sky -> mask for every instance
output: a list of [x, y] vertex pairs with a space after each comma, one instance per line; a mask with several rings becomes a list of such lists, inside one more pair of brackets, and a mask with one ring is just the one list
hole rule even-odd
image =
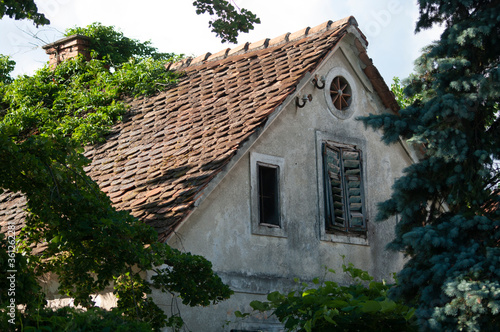
[[262, 21], [249, 33], [240, 34], [237, 44], [222, 44], [208, 26], [210, 15], [197, 15], [191, 0], [35, 0], [38, 7], [52, 23], [48, 26], [36, 28], [31, 22], [26, 20], [16, 21], [6, 17], [0, 19], [0, 54], [10, 55], [17, 64], [13, 76], [21, 74], [31, 74], [46, 63], [48, 59], [41, 46], [62, 38], [65, 29], [76, 26], [85, 26], [95, 22], [100, 22], [104, 25], [116, 27], [127, 36], [142, 41], [150, 40], [160, 51], [180, 53], [190, 56], [196, 56], [208, 52], [215, 53], [223, 49], [247, 42], [255, 42], [267, 38], [273, 38], [288, 32], [292, 33], [307, 27], [313, 27], [329, 20], [335, 21], [351, 15], [355, 17], [361, 30], [368, 38], [368, 54], [389, 85], [394, 77], [406, 78], [413, 70], [413, 64], [423, 47], [438, 39], [441, 32], [440, 28], [425, 31], [415, 35], [414, 30], [418, 14], [417, 0], [232, 0], [238, 7], [248, 9], [257, 15]]

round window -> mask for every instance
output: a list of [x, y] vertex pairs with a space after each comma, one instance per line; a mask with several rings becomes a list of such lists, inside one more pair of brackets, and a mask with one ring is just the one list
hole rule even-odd
[[344, 67], [333, 67], [328, 73], [325, 79], [325, 83], [324, 94], [326, 103], [331, 113], [336, 117], [342, 120], [346, 120], [352, 116], [357, 108], [357, 95], [353, 77], [351, 75]]
[[351, 102], [352, 91], [350, 85], [344, 77], [340, 76], [336, 76], [332, 81], [330, 85], [330, 95], [334, 106], [337, 110], [342, 111], [346, 110], [350, 106]]

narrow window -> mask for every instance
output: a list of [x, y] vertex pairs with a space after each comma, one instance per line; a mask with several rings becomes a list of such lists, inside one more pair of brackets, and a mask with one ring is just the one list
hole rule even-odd
[[287, 226], [286, 207], [287, 203], [283, 188], [286, 182], [284, 178], [285, 163], [284, 158], [262, 154], [255, 152], [250, 152], [250, 184], [251, 228], [252, 234], [259, 235], [279, 237], [288, 237], [286, 232]]
[[258, 180], [259, 214], [260, 216], [259, 223], [269, 225], [280, 226], [279, 191], [279, 185], [278, 181], [279, 177], [279, 168], [267, 165], [258, 164]]
[[364, 207], [362, 166], [361, 151], [351, 146], [341, 145], [337, 146], [325, 143], [323, 146], [323, 156], [325, 188], [326, 229], [330, 231], [342, 231], [347, 232], [366, 231], [366, 221]]

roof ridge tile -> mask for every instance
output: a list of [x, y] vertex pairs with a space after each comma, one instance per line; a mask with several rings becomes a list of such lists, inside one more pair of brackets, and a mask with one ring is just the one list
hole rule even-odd
[[338, 30], [346, 25], [359, 26], [356, 20], [353, 16], [349, 16], [342, 19], [335, 21], [330, 20], [314, 27], [307, 27], [293, 33], [288, 32], [272, 39], [268, 38], [263, 39], [257, 42], [251, 43], [247, 42], [232, 48], [228, 48], [220, 51], [214, 54], [206, 53], [193, 59], [194, 58], [187, 58], [175, 63], [169, 63], [165, 65], [167, 70], [174, 71], [182, 69], [192, 65], [202, 64], [207, 61], [211, 61], [225, 59], [230, 56], [243, 54], [249, 51], [252, 51], [264, 49], [282, 44], [331, 30]]
[[228, 54], [231, 49], [232, 48], [226, 48], [214, 54], [212, 54], [205, 60], [210, 61], [214, 60], [225, 59], [228, 55]]
[[310, 27], [306, 27], [306, 28], [300, 30], [293, 33], [289, 35], [289, 41], [291, 41], [299, 39], [306, 37], [307, 37], [308, 33], [311, 28]]
[[285, 43], [289, 41], [289, 37], [291, 33], [289, 32], [286, 33], [281, 35], [270, 40], [269, 43], [269, 47], [279, 45], [277, 44]]
[[238, 46], [232, 49], [228, 52], [228, 56], [245, 53], [247, 51], [250, 44], [249, 42], [245, 42], [247, 43]]
[[192, 57], [188, 57], [174, 63], [168, 63], [168, 67], [166, 66], [167, 69], [171, 71], [175, 71], [185, 67], [189, 66], [193, 58]]
[[266, 38], [259, 41], [252, 43], [248, 46], [248, 51], [253, 50], [255, 50], [264, 49], [268, 47], [270, 39], [268, 38]]
[[192, 60], [190, 64], [191, 65], [192, 65], [204, 62], [205, 61], [210, 57], [211, 53], [210, 52], [206, 52], [208, 53], [199, 56], [193, 59]]
[[314, 27], [309, 30], [308, 34], [311, 35], [325, 31], [329, 30], [333, 23], [334, 22], [330, 20]]

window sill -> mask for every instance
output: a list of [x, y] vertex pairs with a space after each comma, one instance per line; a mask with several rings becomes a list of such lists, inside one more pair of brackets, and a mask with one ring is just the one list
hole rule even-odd
[[274, 225], [260, 224], [258, 226], [253, 228], [252, 230], [252, 234], [257, 235], [268, 236], [286, 238], [286, 233], [284, 229], [279, 226]]
[[275, 228], [282, 228], [278, 225], [272, 224], [263, 223], [260, 223], [259, 226], [260, 227]]
[[351, 235], [335, 233], [336, 234], [330, 233], [323, 233], [322, 236], [321, 240], [324, 241], [330, 242], [341, 243], [357, 245], [370, 246], [369, 241], [366, 235], [353, 234]]

